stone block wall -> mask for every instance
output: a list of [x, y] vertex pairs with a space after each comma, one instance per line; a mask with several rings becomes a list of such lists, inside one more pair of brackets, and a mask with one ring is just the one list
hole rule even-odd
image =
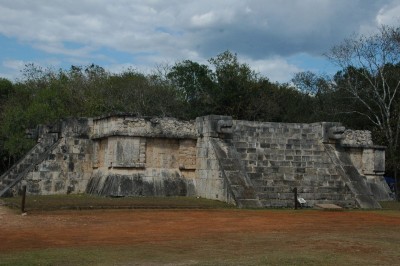
[[218, 121], [229, 121], [232, 119], [226, 116], [212, 115], [213, 116], [199, 117], [196, 120], [196, 126], [198, 137], [197, 142], [196, 171], [195, 186], [197, 195], [205, 198], [219, 200], [234, 204], [236, 203], [232, 196], [228, 183], [223, 173], [223, 167], [221, 164], [211, 140], [214, 138], [218, 138], [223, 133], [218, 127]]
[[[50, 131], [50, 127], [43, 127], [38, 128], [41, 132], [41, 137], [37, 139], [37, 144], [22, 158], [2, 175], [0, 177], [0, 196], [9, 196], [18, 194], [18, 190], [19, 192], [21, 187], [21, 182], [26, 176], [28, 174], [35, 170], [38, 164], [42, 162], [47, 158], [54, 147], [58, 145], [59, 141], [59, 132]], [[39, 136], [36, 132], [34, 135]]]
[[339, 124], [322, 122], [312, 124], [255, 122], [234, 120], [230, 117], [215, 115], [200, 117], [193, 121], [181, 121], [171, 118], [139, 118], [128, 115], [116, 115], [87, 119], [71, 119], [63, 121], [56, 126], [31, 133], [39, 137], [39, 144], [16, 166], [0, 178], [0, 191], [23, 176], [28, 184], [28, 193], [42, 194], [88, 193], [117, 196], [197, 196], [229, 202], [241, 207], [292, 207], [294, 203], [292, 190], [296, 187], [300, 197], [305, 199], [310, 207], [319, 203], [332, 203], [347, 207], [378, 208], [377, 200], [389, 199], [389, 190], [383, 179], [384, 167], [384, 147], [374, 146], [369, 132], [347, 130]]
[[[195, 171], [195, 158], [193, 158], [196, 148], [196, 141], [188, 139], [178, 140], [180, 139], [156, 138], [130, 137], [119, 137], [114, 141], [110, 141], [113, 137], [108, 138], [108, 145], [100, 145], [106, 141], [95, 141], [97, 147], [96, 155], [97, 161], [105, 161], [107, 166], [105, 168], [101, 163], [95, 168], [91, 182], [88, 187], [88, 192], [103, 195], [126, 196], [185, 196], [194, 195], [193, 182]], [[106, 157], [116, 159], [116, 161], [111, 161]], [[107, 158], [100, 159], [103, 156]]]
[[348, 155], [351, 161], [351, 164], [356, 168], [359, 175], [364, 176], [367, 183], [375, 199], [383, 201], [392, 199], [390, 195], [391, 193], [385, 181], [383, 176], [385, 172], [385, 147], [374, 145], [372, 141], [372, 137], [370, 131], [360, 130], [346, 130], [340, 140], [340, 145]]
[[61, 122], [58, 126], [59, 133], [42, 133], [42, 138], [50, 134], [59, 134], [59, 139], [46, 158], [34, 166], [33, 170], [29, 172], [25, 178], [27, 185], [28, 193], [35, 194], [57, 194], [84, 193], [88, 182], [92, 173], [92, 142], [88, 136], [88, 129], [91, 123], [90, 119], [69, 119]]
[[137, 118], [129, 116], [110, 116], [94, 119], [94, 125], [91, 132], [91, 137], [94, 143], [94, 161], [93, 165], [94, 171], [86, 192], [103, 195], [126, 196], [186, 196], [195, 195], [194, 188], [194, 181], [196, 165], [196, 136], [194, 124], [189, 121], [181, 121], [170, 118]]
[[92, 172], [91, 165], [91, 151], [92, 153], [91, 142], [89, 139], [82, 139], [69, 137], [61, 140], [58, 145], [49, 155], [44, 161], [35, 166], [34, 170], [29, 173], [25, 179], [27, 183], [28, 192], [34, 194], [40, 194], [44, 195], [49, 194], [59, 194], [80, 193], [84, 193]]
[[348, 207], [355, 207], [355, 202], [350, 191], [336, 170], [322, 143], [323, 135], [323, 128], [321, 123], [309, 124], [265, 123], [242, 121], [234, 121], [232, 142], [240, 154], [248, 175], [257, 191], [262, 204], [267, 207], [288, 207], [293, 206], [293, 190], [296, 186], [300, 197], [304, 198], [311, 205], [318, 203], [329, 202]]
[[137, 137], [140, 136], [150, 138], [156, 137], [165, 138], [190, 139], [195, 139], [197, 136], [196, 129], [193, 121], [183, 121], [172, 118], [137, 117], [128, 114], [126, 115], [113, 115], [98, 117], [93, 119], [93, 124], [90, 130], [91, 138], [96, 139], [112, 136], [133, 136]]
[[231, 203], [235, 203], [234, 202], [228, 190], [228, 185], [225, 180], [222, 173], [222, 169], [219, 162], [213, 146], [209, 139], [205, 138], [206, 139], [199, 139], [197, 142], [197, 156], [196, 167], [195, 186], [197, 195], [204, 198], [219, 200]]
[[93, 161], [93, 167], [95, 168], [104, 167], [109, 168], [113, 167], [120, 168], [129, 168], [144, 167], [145, 163], [146, 143], [146, 139], [139, 137], [113, 136], [101, 139], [94, 140]]

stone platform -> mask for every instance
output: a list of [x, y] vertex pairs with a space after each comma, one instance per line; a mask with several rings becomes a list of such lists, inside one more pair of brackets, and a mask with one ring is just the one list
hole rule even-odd
[[0, 190], [2, 194], [17, 195], [23, 181], [27, 184], [29, 194], [53, 194], [88, 193], [107, 196], [196, 196], [228, 202], [243, 208], [293, 207], [293, 189], [297, 188], [298, 196], [305, 199], [309, 207], [325, 204], [331, 204], [351, 208], [380, 208], [378, 201], [390, 199], [390, 191], [383, 178], [385, 159], [385, 148], [373, 145], [370, 132], [349, 130], [337, 123], [320, 122], [311, 124], [258, 122], [235, 120], [228, 116], [212, 115], [198, 118], [194, 121], [183, 121], [171, 118], [138, 117], [128, 114], [120, 114], [92, 118], [66, 119], [55, 125], [38, 127], [36, 134], [38, 143], [19, 163], [0, 177]]

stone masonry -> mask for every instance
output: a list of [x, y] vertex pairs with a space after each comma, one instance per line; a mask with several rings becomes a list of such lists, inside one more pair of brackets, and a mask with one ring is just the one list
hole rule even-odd
[[370, 132], [349, 130], [336, 123], [321, 122], [312, 124], [256, 122], [234, 120], [230, 117], [214, 115], [198, 118], [194, 121], [182, 121], [171, 118], [145, 118], [124, 114], [93, 118], [67, 119], [51, 127], [43, 127], [37, 131], [38, 143], [22, 160], [0, 178], [0, 195], [17, 194], [23, 181], [31, 194], [51, 194], [88, 193], [106, 196], [196, 196], [224, 201], [243, 207], [259, 208], [264, 207], [294, 207], [293, 189], [297, 188], [299, 196], [311, 207], [318, 203], [331, 203], [350, 208], [380, 208], [378, 201], [390, 199], [390, 191], [383, 178], [385, 159], [385, 148], [373, 145]]

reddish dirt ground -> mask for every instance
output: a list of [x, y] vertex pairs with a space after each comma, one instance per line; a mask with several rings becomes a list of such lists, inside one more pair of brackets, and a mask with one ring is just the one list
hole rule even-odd
[[[298, 235], [302, 240], [307, 232], [312, 232], [315, 238], [319, 234], [339, 232], [343, 233], [362, 232], [376, 227], [400, 229], [400, 221], [399, 216], [385, 215], [379, 213], [358, 211], [352, 212], [298, 211], [216, 210], [119, 210], [59, 211], [30, 213], [24, 216], [0, 206], [0, 252], [60, 247], [130, 245], [159, 243], [163, 241], [177, 241], [191, 239], [213, 239], [241, 234], [246, 234], [255, 236], [268, 234], [272, 236], [280, 234], [290, 235], [292, 240]], [[331, 245], [337, 249], [343, 248], [331, 242], [322, 245]], [[316, 242], [314, 248], [320, 248]]]

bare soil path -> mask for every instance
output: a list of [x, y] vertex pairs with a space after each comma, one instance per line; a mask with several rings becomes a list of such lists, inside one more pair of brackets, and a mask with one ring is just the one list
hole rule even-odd
[[272, 252], [302, 252], [306, 254], [313, 252], [322, 252], [326, 254], [341, 254], [347, 256], [357, 256], [372, 264], [390, 264], [400, 258], [400, 212], [373, 212], [357, 211], [347, 212], [271, 210], [238, 210], [234, 209], [218, 210], [97, 210], [34, 212], [24, 216], [0, 205], [0, 253], [56, 248], [80, 247], [153, 246], [158, 249], [167, 248], [171, 253], [175, 250], [186, 251], [192, 257], [211, 256], [258, 256]]

